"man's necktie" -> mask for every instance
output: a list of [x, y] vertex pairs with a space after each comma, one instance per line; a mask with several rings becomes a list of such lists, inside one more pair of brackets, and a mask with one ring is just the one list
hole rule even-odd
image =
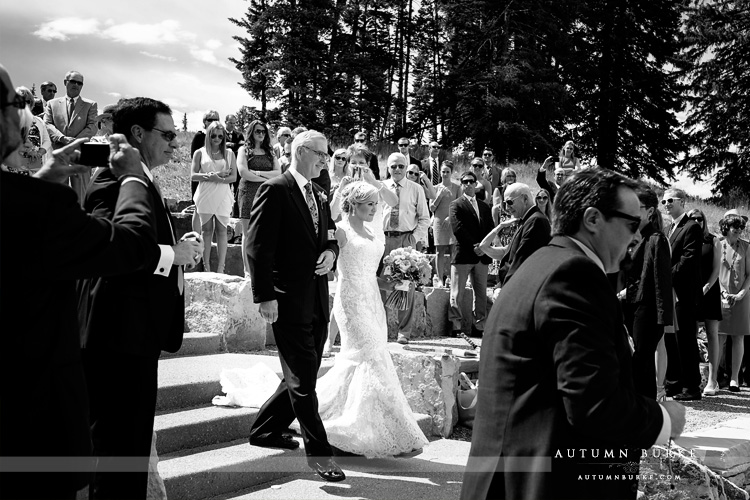
[[399, 230], [399, 219], [400, 195], [400, 191], [401, 187], [399, 183], [395, 183], [395, 192], [398, 200], [396, 206], [392, 207], [390, 213], [389, 224], [390, 230]]
[[75, 101], [73, 98], [69, 98], [68, 111], [68, 122], [70, 123], [74, 111]]
[[433, 184], [437, 184], [440, 178], [440, 168], [439, 170], [437, 159], [433, 158], [431, 158], [432, 166], [432, 182]]
[[473, 198], [470, 198], [470, 202], [478, 219], [480, 219], [479, 211], [475, 197], [471, 197]]
[[[169, 224], [173, 244], [176, 243], [174, 237], [174, 233], [169, 213], [169, 209], [166, 204], [158, 183], [155, 176], [152, 181], [159, 195], [161, 201], [163, 205], [167, 212], [167, 217]], [[184, 273], [183, 266], [179, 265], [178, 264], [177, 269], [178, 289], [181, 295], [183, 294], [184, 290]]]
[[305, 185], [306, 197], [306, 201], [311, 214], [315, 230], [316, 235], [318, 234], [319, 222], [318, 210], [313, 194], [312, 185], [310, 181]]

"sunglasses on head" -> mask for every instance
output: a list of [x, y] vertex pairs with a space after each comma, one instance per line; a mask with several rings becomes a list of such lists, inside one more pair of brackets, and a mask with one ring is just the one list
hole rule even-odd
[[671, 204], [673, 204], [675, 200], [679, 200], [682, 198], [667, 198], [669, 199], [665, 199], [661, 200], [662, 205]]

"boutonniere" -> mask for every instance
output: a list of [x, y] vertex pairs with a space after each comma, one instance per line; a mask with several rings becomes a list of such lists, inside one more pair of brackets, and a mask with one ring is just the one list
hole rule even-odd
[[328, 198], [326, 194], [323, 192], [318, 192], [318, 196], [322, 203], [326, 203], [328, 202]]

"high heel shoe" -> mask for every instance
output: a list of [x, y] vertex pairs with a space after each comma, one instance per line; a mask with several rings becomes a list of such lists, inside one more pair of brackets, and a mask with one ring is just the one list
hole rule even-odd
[[657, 402], [665, 402], [667, 397], [665, 388], [662, 384], [662, 386], [657, 386], [657, 390], [656, 399]]
[[718, 384], [716, 384], [708, 383], [704, 389], [702, 393], [703, 396], [713, 396], [717, 395], [718, 391]]

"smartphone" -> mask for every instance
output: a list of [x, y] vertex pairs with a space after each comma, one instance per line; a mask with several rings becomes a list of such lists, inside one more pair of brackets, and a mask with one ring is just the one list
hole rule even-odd
[[355, 180], [357, 180], [361, 179], [361, 168], [357, 166], [353, 166], [352, 169], [352, 175]]
[[109, 163], [110, 148], [108, 144], [93, 142], [82, 143], [80, 150], [80, 156], [77, 163], [83, 165], [93, 167], [107, 167]]

